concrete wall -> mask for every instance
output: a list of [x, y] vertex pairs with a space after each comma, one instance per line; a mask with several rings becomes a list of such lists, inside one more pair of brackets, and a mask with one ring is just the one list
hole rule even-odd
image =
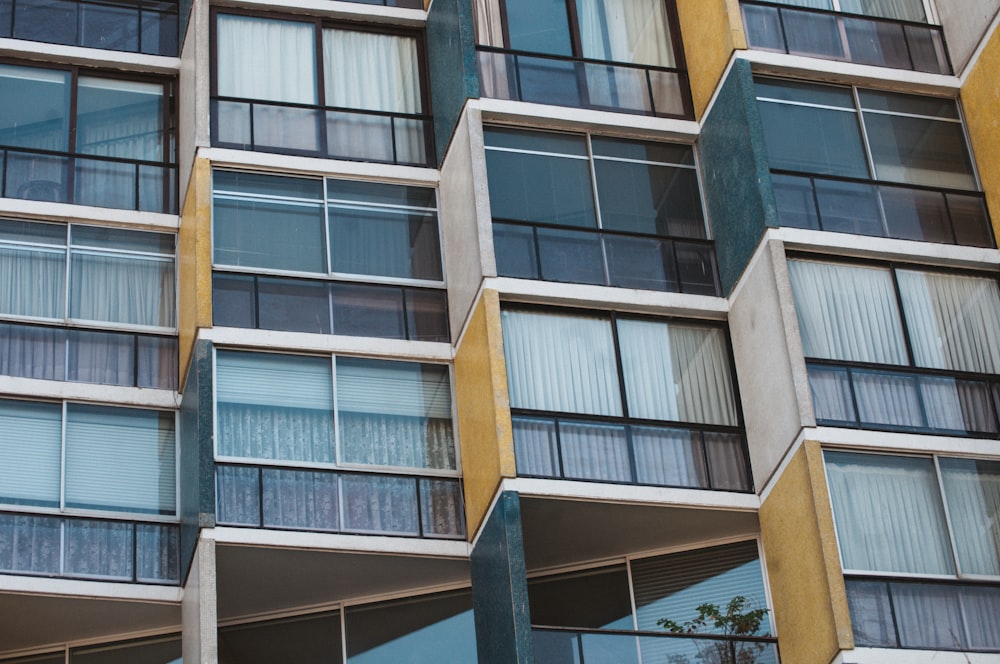
[[939, 20], [944, 29], [945, 38], [951, 60], [957, 75], [962, 73], [1000, 8], [1000, 0], [937, 0], [936, 5]]
[[961, 91], [961, 98], [965, 112], [968, 132], [991, 214], [995, 233], [1000, 235], [1000, 109], [1000, 82], [997, 77], [1000, 70], [1000, 31], [994, 31], [969, 74]]
[[458, 348], [454, 363], [459, 436], [461, 446], [467, 526], [470, 540], [476, 535], [503, 477], [516, 477], [516, 472], [505, 363], [502, 348], [502, 335], [498, 294], [494, 291], [484, 291]]
[[729, 320], [732, 342], [755, 485], [759, 490], [764, 487], [803, 427], [813, 424], [812, 406], [793, 297], [782, 242], [770, 241], [760, 247], [731, 301]]
[[215, 525], [215, 487], [214, 480], [212, 348], [210, 342], [202, 341], [197, 344], [181, 403], [180, 432], [181, 449], [180, 458], [181, 578], [183, 580], [188, 573], [198, 540], [199, 532], [202, 527], [211, 527]]
[[837, 546], [832, 513], [819, 443], [807, 441], [795, 454], [761, 507], [760, 514], [761, 531], [782, 661], [798, 664], [829, 664], [841, 649], [853, 649], [854, 645], [844, 583]]
[[479, 79], [476, 59], [474, 25], [472, 10], [472, 0], [433, 0], [427, 14], [426, 30], [428, 46], [428, 63], [431, 85], [431, 100], [433, 112], [437, 163], [441, 164], [467, 98], [479, 98]]
[[488, 199], [488, 185], [484, 152], [482, 126], [479, 111], [469, 110], [461, 117], [452, 143], [441, 170], [440, 201], [439, 219], [442, 226], [444, 262], [447, 270], [450, 327], [453, 339], [458, 339], [478, 292], [483, 276], [496, 276], [492, 247], [492, 232]]
[[178, 300], [179, 366], [180, 376], [179, 385], [185, 385], [198, 328], [212, 326], [211, 239], [211, 169], [209, 161], [201, 159], [196, 162], [192, 172], [188, 195], [182, 213], [179, 233], [178, 262], [179, 277]]
[[703, 175], [704, 191], [718, 259], [723, 292], [728, 293], [738, 280], [754, 251], [765, 228], [778, 226], [776, 208], [763, 138], [763, 128], [756, 102], [750, 62], [737, 58], [722, 86], [715, 104], [705, 119], [698, 145]]
[[738, 0], [677, 0], [677, 8], [683, 41], [686, 64], [689, 75], [696, 120], [701, 118], [727, 66], [734, 49], [747, 49]]
[[211, 540], [204, 540], [199, 543], [190, 574], [185, 585], [181, 608], [183, 636], [182, 643], [183, 661], [188, 664], [216, 664], [218, 660], [216, 571], [215, 542]]
[[472, 591], [477, 641], [478, 661], [493, 664], [533, 664], [532, 645], [519, 495], [514, 492], [504, 492], [498, 499], [471, 554]]
[[197, 147], [210, 145], [209, 112], [210, 99], [209, 4], [208, 0], [193, 0], [185, 24], [187, 28], [182, 44], [177, 113], [178, 138], [177, 151], [179, 182], [180, 208], [184, 209]]

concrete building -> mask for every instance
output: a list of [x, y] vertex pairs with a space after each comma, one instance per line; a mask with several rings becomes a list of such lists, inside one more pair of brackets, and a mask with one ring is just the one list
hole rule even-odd
[[1000, 291], [995, 216], [1000, 208], [1000, 1], [968, 0], [0, 0], [0, 664], [387, 662], [766, 664], [1000, 664]]

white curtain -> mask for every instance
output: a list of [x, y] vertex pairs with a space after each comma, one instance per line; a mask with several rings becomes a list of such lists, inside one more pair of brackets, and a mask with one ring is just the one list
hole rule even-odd
[[131, 580], [133, 576], [132, 535], [133, 524], [126, 522], [115, 522], [68, 519], [64, 521], [65, 550], [64, 555], [64, 573], [71, 576], [81, 576], [111, 578], [125, 580]]
[[61, 572], [61, 548], [60, 544], [62, 527], [60, 519], [51, 517], [28, 515], [0, 514], [0, 539], [10, 544], [0, 548], [0, 570], [7, 572], [23, 572], [53, 575]]
[[1000, 576], [1000, 463], [959, 459], [941, 459], [940, 464], [946, 499], [961, 571], [968, 574]]
[[463, 502], [461, 488], [457, 480], [424, 478], [419, 480], [421, 501], [421, 521], [424, 535], [433, 535], [458, 538], [465, 535]]
[[907, 324], [912, 342], [916, 363], [920, 366], [932, 368], [983, 373], [1000, 373], [1000, 290], [995, 279], [938, 273], [897, 270], [897, 276]]
[[995, 587], [984, 587], [963, 587], [960, 598], [964, 611], [964, 615], [969, 635], [968, 647], [973, 649], [994, 650], [1000, 648], [1000, 620], [996, 620], [1000, 613], [1000, 591]]
[[804, 352], [807, 357], [888, 364], [907, 364], [907, 357], [895, 292], [890, 271], [885, 269], [792, 260], [788, 264]]
[[900, 645], [904, 647], [917, 647], [957, 649], [962, 647], [966, 641], [958, 595], [955, 588], [942, 585], [896, 583], [892, 585], [893, 604], [896, 614]]
[[333, 531], [339, 530], [339, 482], [337, 474], [329, 472], [299, 471], [264, 468], [263, 473], [263, 527], [270, 527]]
[[923, 22], [927, 20], [923, 0], [840, 0], [841, 11], [879, 17], [918, 22]]
[[928, 459], [827, 452], [825, 456], [830, 491], [844, 570], [932, 574], [955, 574], [955, 569], [950, 549], [943, 510], [932, 461]]
[[175, 318], [175, 282], [174, 263], [172, 259], [134, 257], [77, 250], [73, 250], [71, 257], [70, 296], [70, 318], [162, 327], [173, 327]]
[[60, 328], [51, 328], [12, 324], [0, 324], [0, 375], [4, 375], [53, 380], [64, 380], [66, 376], [66, 352], [67, 330]]
[[511, 407], [519, 408], [611, 416], [622, 416], [622, 411], [611, 326], [606, 319], [517, 311], [502, 311], [504, 347]]
[[68, 380], [105, 384], [133, 386], [135, 378], [135, 339], [133, 335], [77, 330], [70, 332], [69, 358], [67, 376]]
[[633, 480], [629, 458], [628, 443], [624, 426], [594, 424], [562, 421], [560, 425], [560, 437], [564, 476], [568, 478], [628, 482]]
[[220, 96], [272, 101], [311, 104], [317, 104], [317, 78], [315, 68], [315, 29], [312, 23], [278, 20], [223, 14], [219, 14], [217, 24], [217, 62], [218, 92]]
[[226, 466], [216, 464], [216, 498], [217, 520], [219, 524], [247, 525], [257, 527], [261, 526], [260, 501], [260, 482], [259, 471], [256, 467]]
[[399, 476], [360, 475], [345, 475], [340, 478], [343, 503], [343, 528], [347, 531], [419, 535], [416, 489], [416, 478]]
[[11, 315], [62, 319], [65, 314], [64, 296], [65, 292], [65, 270], [66, 254], [64, 249], [46, 249], [9, 246], [0, 246], [0, 312]]
[[135, 576], [137, 581], [151, 581], [158, 582], [179, 580], [179, 528], [175, 526], [152, 524], [135, 524], [136, 533]]
[[692, 439], [700, 441], [700, 435], [686, 430], [645, 427], [634, 427], [632, 431], [637, 477], [638, 483], [665, 486], [708, 488], [708, 475], [700, 445], [696, 445]]
[[548, 477], [559, 477], [559, 463], [557, 451], [555, 423], [551, 420], [512, 417], [516, 464], [518, 474]]
[[856, 415], [851, 398], [850, 387], [850, 378], [846, 370], [812, 366], [808, 366], [809, 384], [817, 422], [856, 422]]

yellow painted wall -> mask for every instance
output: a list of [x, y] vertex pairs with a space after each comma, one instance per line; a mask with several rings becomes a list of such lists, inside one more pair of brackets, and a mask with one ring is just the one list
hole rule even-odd
[[211, 284], [211, 168], [208, 159], [196, 159], [183, 208], [179, 234], [179, 293], [179, 349], [180, 385], [183, 390], [198, 327], [211, 327], [212, 317]]
[[470, 541], [474, 536], [487, 512], [502, 478], [516, 476], [512, 430], [501, 327], [499, 297], [497, 291], [485, 290], [478, 302], [457, 351], [454, 365], [458, 422], [465, 491], [465, 507]]
[[846, 595], [820, 447], [818, 443], [807, 441], [795, 454], [761, 507], [759, 518], [782, 661], [800, 664], [828, 664], [840, 650], [854, 647]]
[[1000, 236], [1000, 110], [1000, 79], [996, 76], [1000, 68], [1000, 31], [995, 30], [963, 85], [961, 93], [969, 134], [996, 235]]
[[700, 119], [719, 83], [734, 49], [747, 49], [738, 0], [676, 0], [687, 68], [689, 74], [696, 118]]

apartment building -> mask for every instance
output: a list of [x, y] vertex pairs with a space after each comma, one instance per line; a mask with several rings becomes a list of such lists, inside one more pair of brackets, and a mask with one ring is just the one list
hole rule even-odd
[[959, 664], [1000, 662], [1000, 291], [995, 217], [1000, 214], [1000, 1], [985, 0], [0, 0], [0, 664], [348, 662], [379, 663]]

